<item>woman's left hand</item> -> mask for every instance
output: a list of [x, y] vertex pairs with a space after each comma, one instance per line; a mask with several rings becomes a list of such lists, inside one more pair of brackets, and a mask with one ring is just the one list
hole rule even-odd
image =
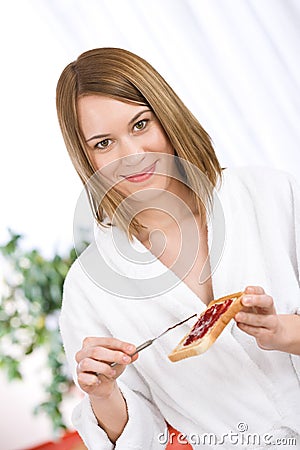
[[284, 331], [285, 327], [281, 319], [282, 315], [277, 315], [272, 297], [266, 294], [263, 288], [258, 286], [249, 286], [244, 290], [245, 294], [243, 297], [242, 302], [244, 306], [243, 310], [236, 314], [235, 319], [239, 328], [256, 339], [258, 346], [263, 349], [268, 350], [280, 349], [283, 343], [285, 335]]

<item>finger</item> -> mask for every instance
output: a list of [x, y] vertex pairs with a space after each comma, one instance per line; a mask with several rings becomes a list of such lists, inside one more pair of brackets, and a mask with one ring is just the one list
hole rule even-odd
[[99, 346], [122, 351], [129, 354], [134, 352], [136, 348], [133, 344], [119, 340], [119, 339], [111, 337], [86, 337], [83, 341], [83, 348], [86, 347], [90, 347]]
[[272, 297], [266, 294], [260, 294], [258, 295], [244, 295], [242, 298], [242, 304], [247, 307], [258, 307], [268, 309], [273, 307], [274, 306]]
[[101, 381], [97, 376], [95, 373], [91, 373], [81, 372], [78, 376], [78, 382], [81, 387], [82, 388], [87, 387], [91, 387], [95, 385], [97, 385], [101, 383]]
[[110, 363], [114, 362], [125, 365], [131, 363], [132, 359], [128, 354], [118, 351], [112, 350], [102, 347], [88, 347], [83, 349], [76, 355], [77, 363], [86, 358], [93, 359], [97, 361], [102, 361]]
[[238, 328], [250, 335], [256, 338], [257, 338], [260, 336], [262, 328], [258, 327], [254, 327], [249, 325], [247, 325], [243, 323], [237, 323]]
[[272, 338], [272, 333], [271, 331], [265, 328], [257, 327], [253, 327], [249, 325], [238, 323], [237, 325], [242, 331], [255, 338], [259, 347], [266, 350], [273, 348], [270, 344], [270, 338]]
[[247, 286], [244, 291], [247, 294], [264, 294], [265, 292], [263, 288], [259, 286]]
[[236, 321], [240, 324], [256, 327], [271, 329], [275, 326], [275, 316], [271, 315], [255, 314], [243, 312], [242, 311], [238, 313], [237, 313], [235, 317]]
[[81, 360], [77, 367], [77, 372], [78, 376], [82, 373], [89, 373], [93, 372], [96, 373], [100, 373], [104, 375], [108, 378], [114, 378], [116, 375], [116, 370], [110, 367], [110, 365], [105, 363], [96, 361], [92, 359], [87, 358], [82, 360]]
[[[139, 353], [136, 353], [132, 355], [131, 359], [131, 363], [135, 362], [138, 358], [139, 357]], [[120, 363], [118, 363], [114, 361], [114, 362], [110, 364], [111, 367], [115, 367]]]
[[134, 354], [131, 358], [132, 361], [130, 362], [135, 362], [139, 357], [139, 353], [135, 353], [137, 354]]
[[127, 342], [120, 341], [114, 338], [85, 338], [83, 342], [83, 347], [76, 353], [75, 358], [78, 363], [82, 359], [91, 356], [91, 352], [96, 348], [96, 354], [95, 359], [105, 359], [101, 355], [97, 357], [100, 348], [105, 349], [117, 350], [122, 353], [123, 356], [128, 355], [135, 352], [136, 348], [133, 344], [125, 343]]

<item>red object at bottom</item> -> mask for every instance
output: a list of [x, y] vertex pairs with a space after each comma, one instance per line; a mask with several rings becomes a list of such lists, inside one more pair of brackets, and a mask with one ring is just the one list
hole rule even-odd
[[72, 432], [69, 432], [65, 434], [62, 438], [55, 442], [50, 442], [50, 441], [37, 446], [31, 448], [26, 450], [87, 450], [81, 439], [76, 431]]
[[[65, 434], [65, 436], [56, 442], [48, 442], [31, 448], [26, 450], [87, 450], [79, 436], [77, 432], [70, 432]], [[182, 434], [178, 431], [169, 425], [168, 424], [169, 441], [166, 446], [165, 450], [193, 450], [193, 447], [184, 439]]]
[[168, 424], [169, 440], [169, 442], [168, 442], [165, 450], [185, 450], [183, 449], [189, 450], [193, 450], [193, 448], [187, 441], [180, 432], [175, 429]]

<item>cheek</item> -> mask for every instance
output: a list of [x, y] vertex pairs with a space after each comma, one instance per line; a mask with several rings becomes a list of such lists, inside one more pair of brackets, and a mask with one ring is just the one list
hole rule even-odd
[[127, 186], [125, 181], [121, 181], [117, 183], [116, 183], [114, 187], [114, 190], [122, 195], [126, 197], [133, 193], [132, 192], [128, 186]]
[[97, 171], [99, 170], [102, 175], [109, 180], [111, 180], [114, 178], [114, 174], [116, 171], [118, 167], [119, 162], [115, 160], [108, 156], [104, 154], [95, 154], [91, 156], [91, 161], [95, 170]]
[[173, 155], [175, 154], [174, 149], [171, 143], [167, 137], [165, 136], [163, 136], [161, 140], [161, 151], [168, 154]]
[[90, 154], [90, 159], [92, 163], [95, 170], [102, 170], [107, 164], [107, 163], [103, 157], [102, 157], [103, 155], [92, 154], [91, 156]]
[[168, 138], [163, 129], [159, 128], [156, 128], [154, 132], [151, 135], [148, 142], [149, 147], [151, 147], [151, 151], [161, 152], [163, 153], [174, 154], [174, 150], [172, 145]]

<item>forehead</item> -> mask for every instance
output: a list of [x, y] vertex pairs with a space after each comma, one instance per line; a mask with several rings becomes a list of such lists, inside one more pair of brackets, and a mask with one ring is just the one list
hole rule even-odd
[[108, 97], [97, 95], [86, 95], [78, 98], [77, 105], [79, 124], [84, 134], [96, 131], [99, 132], [109, 132], [111, 128], [124, 123], [126, 124], [137, 114], [145, 109], [145, 105], [143, 105], [131, 102], [125, 102]]

